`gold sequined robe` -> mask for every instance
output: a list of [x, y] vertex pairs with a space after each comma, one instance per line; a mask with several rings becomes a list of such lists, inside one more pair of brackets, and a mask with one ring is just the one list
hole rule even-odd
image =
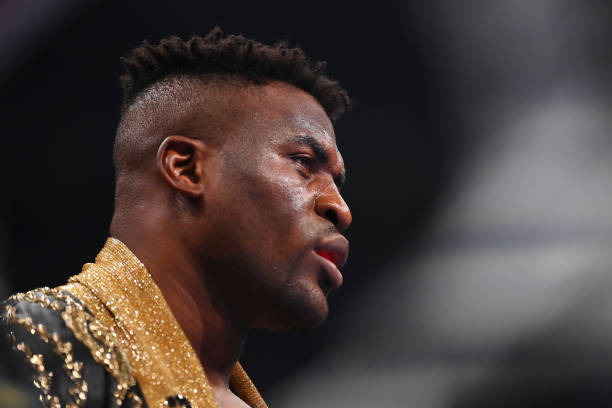
[[[218, 406], [205, 373], [194, 351], [152, 278], [138, 258], [119, 240], [110, 237], [93, 263], [85, 264], [81, 273], [72, 277], [66, 285], [54, 289], [44, 288], [13, 296], [2, 305], [3, 320], [0, 329], [7, 337], [14, 353], [7, 358], [15, 364], [15, 373], [29, 372], [32, 384], [44, 406], [55, 407], [166, 407], [217, 408]], [[241, 366], [237, 363], [230, 380], [230, 388], [252, 408], [262, 408], [267, 406]]]

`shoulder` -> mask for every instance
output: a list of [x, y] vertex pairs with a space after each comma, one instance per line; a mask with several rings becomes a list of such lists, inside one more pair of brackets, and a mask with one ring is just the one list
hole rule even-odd
[[29, 395], [36, 394], [44, 406], [104, 407], [122, 406], [129, 392], [136, 402], [139, 398], [135, 393], [134, 381], [110, 333], [97, 323], [90, 312], [79, 300], [67, 292], [60, 289], [41, 288], [22, 294], [15, 295], [0, 304], [0, 335], [3, 342], [0, 351], [10, 373], [12, 387], [30, 399]]

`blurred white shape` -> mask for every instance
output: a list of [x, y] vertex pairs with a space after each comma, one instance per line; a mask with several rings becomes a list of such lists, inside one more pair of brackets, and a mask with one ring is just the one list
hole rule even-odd
[[497, 232], [505, 234], [522, 233], [536, 234], [540, 233], [607, 234], [612, 233], [612, 185], [609, 181], [612, 174], [612, 118], [609, 101], [595, 101], [582, 95], [571, 95], [571, 91], [559, 90], [546, 100], [530, 105], [495, 136], [496, 141], [487, 144], [473, 160], [456, 190], [456, 195], [447, 196], [440, 234], [476, 235]]
[[[448, 383], [448, 371], [446, 367], [425, 367], [412, 370], [388, 368], [374, 370], [366, 367], [359, 368], [343, 366], [326, 372], [322, 376], [320, 370], [307, 370], [300, 373], [294, 384], [299, 383], [299, 387], [288, 385], [283, 396], [274, 396], [274, 404], [279, 407], [306, 408], [318, 407], [355, 408], [370, 408], [375, 407], [404, 408], [408, 406], [421, 407], [441, 407], [448, 406], [448, 396], [441, 392], [441, 385]], [[296, 398], [296, 393], [302, 397]]]

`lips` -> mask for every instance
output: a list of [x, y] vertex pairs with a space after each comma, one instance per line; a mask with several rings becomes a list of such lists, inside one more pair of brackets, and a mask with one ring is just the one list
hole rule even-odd
[[329, 260], [333, 263], [336, 264], [338, 263], [339, 255], [336, 253], [330, 251], [322, 250], [317, 250], [319, 251], [315, 251], [318, 255], [324, 258]]
[[319, 279], [319, 284], [326, 295], [333, 290], [341, 286], [343, 279], [340, 269], [346, 262], [348, 255], [349, 242], [342, 235], [336, 235], [322, 240], [315, 246], [314, 251], [319, 258], [325, 272]]
[[316, 245], [314, 249], [317, 254], [331, 262], [339, 269], [345, 264], [348, 257], [349, 243], [347, 239], [340, 235], [338, 235], [322, 240]]

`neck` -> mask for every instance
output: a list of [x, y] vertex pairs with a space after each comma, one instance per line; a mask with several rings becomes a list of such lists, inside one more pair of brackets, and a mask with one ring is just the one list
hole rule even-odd
[[[161, 291], [172, 312], [198, 356], [208, 379], [214, 389], [228, 389], [230, 376], [241, 354], [247, 333], [246, 328], [232, 311], [230, 307], [215, 295], [215, 291], [204, 271], [197, 267], [191, 255], [185, 249], [180, 247], [180, 241], [171, 239], [157, 240], [149, 237], [164, 237], [171, 236], [166, 232], [145, 230], [137, 228], [132, 219], [129, 223], [129, 228], [121, 228], [122, 223], [115, 217], [111, 226], [111, 235], [120, 240], [131, 249], [146, 267]], [[156, 223], [148, 222], [149, 226]]]

